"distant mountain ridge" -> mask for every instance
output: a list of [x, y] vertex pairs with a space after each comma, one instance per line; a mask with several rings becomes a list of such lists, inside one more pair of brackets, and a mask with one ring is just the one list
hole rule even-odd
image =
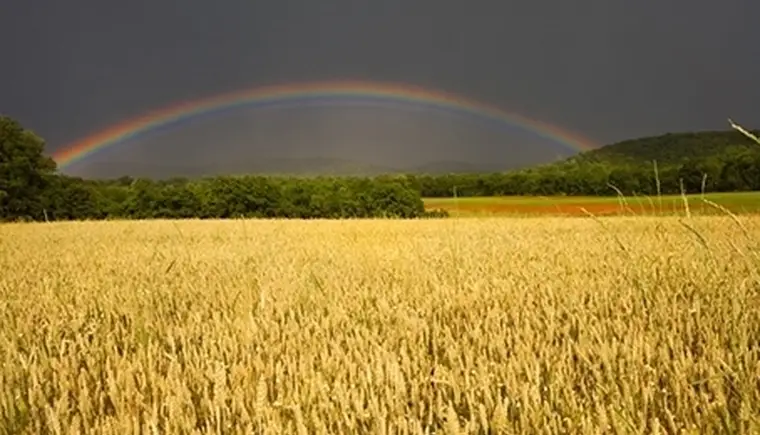
[[503, 170], [516, 169], [516, 167], [477, 164], [468, 162], [443, 160], [407, 167], [394, 167], [336, 158], [315, 157], [313, 158], [284, 158], [253, 160], [243, 160], [230, 164], [225, 164], [225, 171], [215, 171], [204, 165], [190, 165], [167, 162], [158, 163], [128, 162], [130, 169], [128, 174], [122, 174], [126, 162], [117, 162], [101, 163], [87, 171], [95, 178], [112, 178], [124, 175], [139, 177], [161, 178], [184, 177], [194, 178], [207, 176], [241, 174], [296, 176], [316, 176], [323, 175], [346, 176], [373, 176], [387, 174], [410, 173], [423, 174], [496, 172]]
[[[192, 165], [169, 162], [154, 163], [140, 162], [115, 162], [101, 163], [87, 171], [92, 174], [89, 178], [113, 178], [125, 175], [136, 177], [164, 178], [181, 177], [193, 178], [229, 174], [247, 174], [293, 176], [314, 176], [323, 175], [346, 176], [371, 176], [402, 173], [413, 174], [493, 173], [532, 167], [513, 162], [474, 163], [452, 160], [442, 160], [404, 167], [393, 167], [339, 158], [319, 157], [293, 158], [242, 159], [224, 165], [224, 171], [211, 169], [213, 165]], [[752, 149], [757, 150], [759, 146], [736, 130], [671, 133], [621, 141], [563, 159], [548, 161], [540, 166], [562, 165], [575, 162], [583, 163], [590, 162], [616, 164], [649, 163], [656, 161], [661, 165], [677, 165], [687, 159], [701, 159]], [[759, 130], [753, 130], [753, 134], [760, 134]], [[127, 165], [131, 170], [124, 174]]]

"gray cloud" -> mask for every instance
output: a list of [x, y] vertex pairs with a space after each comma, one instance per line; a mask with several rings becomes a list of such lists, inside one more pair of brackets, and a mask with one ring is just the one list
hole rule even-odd
[[[6, 42], [0, 70], [0, 112], [15, 117], [47, 139], [50, 151], [122, 120], [179, 101], [270, 83], [348, 78], [403, 82], [455, 92], [575, 130], [602, 143], [670, 131], [725, 128], [728, 115], [755, 127], [759, 105], [760, 42], [760, 3], [752, 0], [677, 0], [481, 1], [425, 0], [347, 1], [200, 1], [136, 0], [125, 2], [39, 0], [6, 4], [0, 14], [0, 39]], [[208, 159], [209, 152], [237, 162], [267, 153], [298, 157], [307, 153], [363, 157], [392, 164], [458, 159], [475, 162], [548, 160], [565, 151], [559, 147], [517, 131], [503, 131], [440, 115], [333, 110], [266, 113], [245, 111], [191, 123], [102, 153], [77, 169], [85, 174], [97, 172], [97, 163], [187, 161]]]

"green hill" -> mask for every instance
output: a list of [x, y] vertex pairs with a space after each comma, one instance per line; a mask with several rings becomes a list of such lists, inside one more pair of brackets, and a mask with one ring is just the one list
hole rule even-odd
[[757, 149], [758, 145], [736, 130], [727, 131], [712, 131], [681, 133], [672, 133], [623, 141], [582, 153], [572, 157], [567, 161], [586, 162], [623, 163], [649, 163], [655, 160], [662, 166], [679, 164], [688, 159], [702, 159], [723, 156], [752, 149]]

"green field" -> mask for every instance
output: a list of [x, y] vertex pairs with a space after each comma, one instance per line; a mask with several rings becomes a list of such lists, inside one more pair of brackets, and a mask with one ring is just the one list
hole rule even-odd
[[587, 215], [587, 212], [597, 215], [637, 215], [684, 214], [688, 212], [694, 214], [725, 214], [724, 209], [734, 213], [760, 213], [760, 192], [739, 192], [737, 193], [722, 193], [687, 195], [685, 202], [683, 196], [677, 195], [655, 197], [631, 196], [623, 198], [619, 197], [556, 196], [552, 197], [538, 196], [443, 198], [425, 198], [426, 209], [445, 209], [451, 214], [457, 216], [498, 215]]

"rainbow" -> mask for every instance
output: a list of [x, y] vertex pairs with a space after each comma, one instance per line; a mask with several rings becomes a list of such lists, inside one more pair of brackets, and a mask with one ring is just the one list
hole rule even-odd
[[104, 149], [122, 143], [159, 128], [195, 118], [202, 115], [244, 106], [257, 107], [279, 106], [292, 104], [298, 106], [310, 104], [334, 104], [344, 101], [351, 103], [396, 103], [452, 112], [512, 126], [517, 126], [558, 143], [573, 151], [585, 151], [598, 147], [592, 141], [560, 127], [487, 104], [446, 92], [409, 85], [368, 81], [332, 81], [277, 85], [248, 89], [191, 101], [182, 102], [141, 115], [105, 129], [55, 151], [52, 156], [62, 170]]

